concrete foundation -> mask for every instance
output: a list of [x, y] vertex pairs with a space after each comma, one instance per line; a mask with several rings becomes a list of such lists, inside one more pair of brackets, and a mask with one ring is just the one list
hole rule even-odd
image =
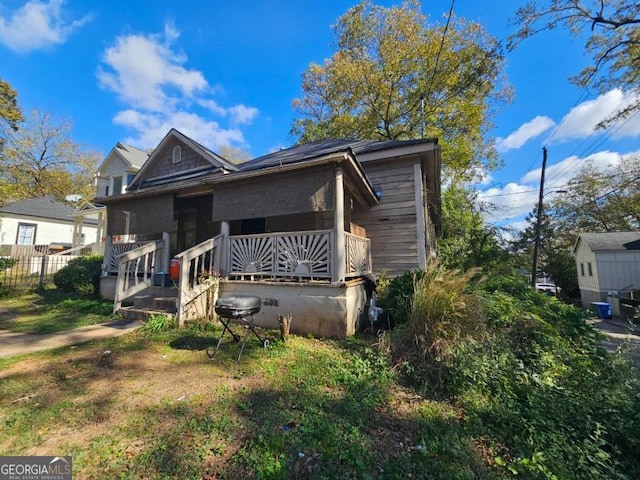
[[[262, 300], [261, 310], [255, 316], [255, 324], [265, 328], [279, 329], [278, 316], [290, 314], [292, 318], [290, 332], [301, 335], [313, 335], [317, 337], [344, 338], [355, 334], [361, 321], [366, 320], [366, 305], [367, 299], [363, 280], [359, 279], [350, 281], [342, 285], [335, 285], [315, 283], [278, 282], [260, 281], [220, 281], [218, 297], [237, 295], [259, 296]], [[100, 292], [103, 299], [114, 300], [116, 277], [102, 277]], [[206, 312], [205, 305], [195, 305], [194, 313], [187, 316], [186, 321], [198, 312]], [[137, 294], [138, 295], [154, 295], [154, 287]]]
[[261, 310], [255, 316], [255, 324], [265, 328], [279, 329], [278, 315], [292, 315], [291, 333], [302, 335], [313, 335], [317, 337], [343, 338], [355, 334], [362, 314], [365, 310], [366, 294], [362, 279], [338, 286], [323, 284], [271, 282], [227, 281], [221, 282], [218, 296], [244, 295], [259, 296], [262, 300]]

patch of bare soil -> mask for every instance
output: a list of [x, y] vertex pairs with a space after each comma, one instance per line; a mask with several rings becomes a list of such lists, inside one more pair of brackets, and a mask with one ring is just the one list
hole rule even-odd
[[[13, 380], [25, 386], [11, 398], [0, 399], [0, 408], [6, 409], [13, 405], [30, 405], [34, 407], [50, 407], [61, 403], [67, 416], [63, 415], [38, 429], [38, 441], [19, 454], [26, 455], [49, 455], [63, 453], [70, 446], [86, 445], [95, 439], [113, 434], [114, 429], [136, 421], [135, 417], [162, 406], [169, 408], [196, 401], [207, 405], [214, 401], [216, 393], [220, 388], [230, 392], [255, 387], [260, 380], [250, 375], [240, 377], [209, 358], [204, 351], [173, 350], [153, 345], [141, 350], [130, 351], [117, 349], [109, 350], [101, 346], [73, 349], [58, 356], [53, 360], [49, 357], [26, 358], [0, 371], [0, 381]], [[154, 436], [162, 435], [163, 428], [170, 428], [173, 420], [159, 418]], [[142, 440], [135, 440], [126, 447], [132, 457], [145, 446]], [[10, 439], [0, 443], [0, 452], [14, 450]]]

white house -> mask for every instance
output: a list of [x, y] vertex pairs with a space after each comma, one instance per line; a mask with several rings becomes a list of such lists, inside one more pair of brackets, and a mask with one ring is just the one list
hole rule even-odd
[[576, 263], [581, 298], [583, 307], [587, 308], [593, 302], [606, 301], [608, 293], [614, 291], [619, 293], [640, 289], [640, 232], [607, 232], [605, 233], [583, 233], [578, 236], [573, 251]]
[[116, 145], [106, 157], [98, 168], [95, 176], [96, 192], [96, 197], [101, 197], [125, 193], [127, 186], [149, 157], [148, 153], [135, 147], [118, 142]]
[[64, 246], [81, 245], [97, 241], [98, 229], [96, 223], [86, 222], [82, 230], [78, 230], [74, 223], [75, 209], [66, 203], [60, 202], [51, 197], [40, 197], [13, 202], [0, 207], [0, 245], [53, 245]]

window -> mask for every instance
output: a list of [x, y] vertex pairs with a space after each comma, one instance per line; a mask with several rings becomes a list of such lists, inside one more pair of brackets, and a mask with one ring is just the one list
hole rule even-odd
[[130, 184], [135, 176], [135, 174], [133, 174], [129, 173], [128, 175], [127, 173], [127, 187]]
[[173, 163], [179, 163], [181, 160], [181, 146], [177, 145], [173, 148], [173, 157], [172, 159]]
[[589, 276], [593, 276], [592, 267], [592, 265], [590, 261], [587, 265], [588, 265], [588, 272]]
[[122, 176], [117, 176], [119, 177], [113, 177], [113, 193], [114, 195], [121, 194], [122, 192]]
[[581, 276], [585, 276], [585, 274], [584, 263], [580, 263]]
[[105, 186], [105, 196], [108, 196], [109, 194], [109, 185]]
[[35, 244], [35, 241], [37, 225], [36, 224], [18, 223], [18, 229], [16, 243], [18, 245], [31, 245]]

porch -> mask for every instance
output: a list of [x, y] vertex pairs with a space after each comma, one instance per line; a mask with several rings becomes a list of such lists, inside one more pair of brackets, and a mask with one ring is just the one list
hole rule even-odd
[[[170, 235], [166, 233], [158, 241], [115, 243], [111, 237], [107, 237], [101, 295], [114, 300], [114, 312], [119, 311], [124, 303], [131, 303], [134, 298], [147, 295], [159, 286], [170, 285], [175, 293], [175, 313], [180, 326], [191, 319], [204, 316], [210, 319], [215, 315], [212, 308], [216, 295], [256, 295], [263, 299], [263, 307], [256, 317], [256, 323], [262, 327], [277, 328], [277, 314], [294, 314], [292, 332], [335, 337], [343, 337], [354, 333], [360, 312], [365, 311], [366, 298], [363, 277], [372, 273], [370, 239], [344, 231], [322, 230], [270, 233], [247, 235], [230, 235], [224, 225], [222, 233], [178, 254], [170, 261]], [[169, 281], [170, 262], [179, 275]]]

